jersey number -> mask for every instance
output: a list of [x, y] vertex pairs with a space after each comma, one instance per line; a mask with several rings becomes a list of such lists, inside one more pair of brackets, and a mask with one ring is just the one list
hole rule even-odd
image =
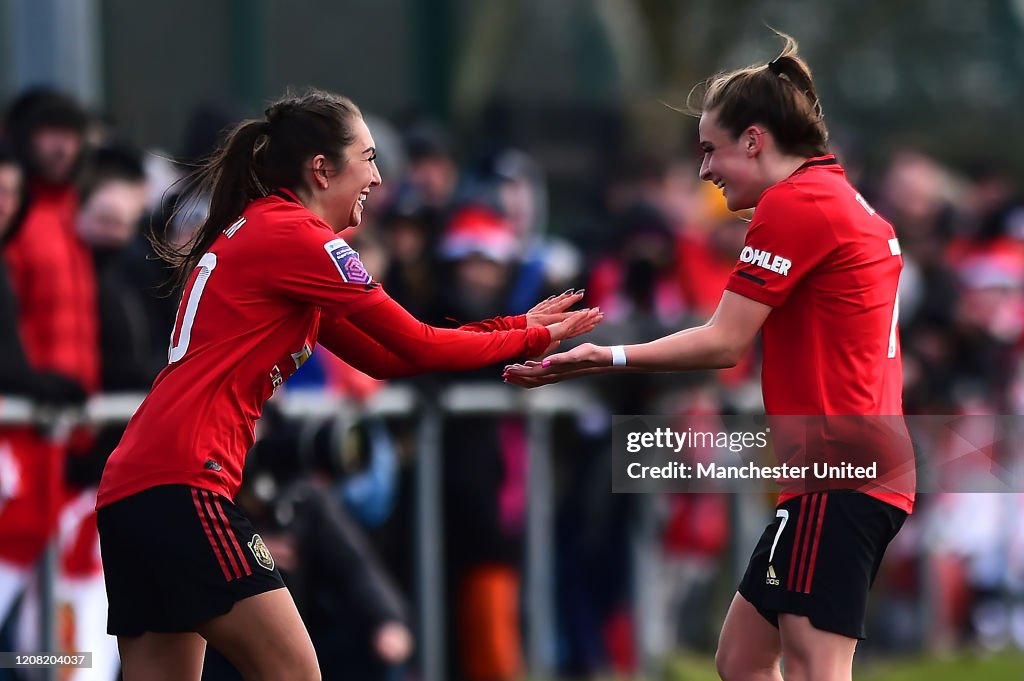
[[899, 313], [899, 293], [897, 288], [897, 292], [895, 297], [889, 337], [887, 358], [895, 358], [897, 350], [897, 337]]
[[[894, 297], [894, 301], [887, 354], [888, 358], [895, 358], [897, 350], [897, 338], [899, 311], [899, 284], [897, 284], [897, 289]], [[894, 237], [888, 240], [888, 245], [891, 255], [895, 257], [901, 255], [901, 249], [898, 238]]]
[[776, 534], [771, 548], [768, 562], [771, 563], [778, 543], [781, 536], [788, 521], [789, 513], [787, 509], [778, 509], [777, 511], [776, 518], [781, 518], [781, 522]]
[[[189, 347], [191, 332], [198, 306], [208, 280], [217, 263], [217, 256], [213, 253], [206, 253], [199, 261], [196, 268], [198, 271], [191, 289], [187, 293], [187, 297], [183, 294], [182, 300], [185, 306], [184, 312], [182, 316], [180, 331], [176, 325], [172, 330], [168, 355], [168, 363], [172, 364], [182, 359]], [[178, 340], [177, 344], [173, 343], [176, 336]]]

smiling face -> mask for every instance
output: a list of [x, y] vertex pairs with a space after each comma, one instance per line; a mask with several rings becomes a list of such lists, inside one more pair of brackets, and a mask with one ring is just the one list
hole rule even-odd
[[764, 181], [757, 159], [761, 149], [763, 132], [755, 126], [748, 127], [738, 138], [734, 138], [729, 131], [719, 126], [715, 111], [707, 111], [701, 116], [698, 129], [701, 149], [703, 154], [700, 170], [700, 178], [714, 184], [721, 189], [726, 199], [727, 208], [731, 211], [743, 210], [755, 206], [763, 191], [771, 184]]
[[318, 155], [314, 160], [314, 168], [321, 164], [326, 174], [321, 185], [320, 199], [325, 211], [325, 220], [338, 232], [360, 224], [365, 201], [371, 190], [381, 184], [381, 178], [375, 163], [376, 153], [373, 138], [363, 119], [359, 117], [352, 122], [354, 141], [343, 150], [341, 158], [337, 163]]

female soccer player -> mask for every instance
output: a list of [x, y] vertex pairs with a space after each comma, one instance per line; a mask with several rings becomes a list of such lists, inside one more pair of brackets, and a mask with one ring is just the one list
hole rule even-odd
[[[702, 101], [699, 133], [703, 156], [699, 177], [721, 188], [731, 211], [756, 207], [736, 266], [714, 315], [707, 324], [639, 345], [604, 347], [586, 344], [542, 361], [506, 367], [506, 381], [528, 387], [606, 371], [669, 371], [732, 367], [762, 331], [764, 404], [768, 415], [833, 416], [901, 416], [902, 373], [896, 322], [896, 292], [902, 261], [892, 226], [873, 210], [850, 184], [835, 157], [829, 154], [823, 115], [810, 72], [791, 37], [782, 35], [786, 44], [781, 54], [767, 64], [740, 69], [711, 79]], [[866, 597], [885, 549], [913, 507], [913, 485], [901, 484], [899, 489], [782, 494], [775, 518], [760, 540], [724, 622], [716, 658], [720, 676], [727, 680], [781, 680], [780, 658], [785, 660], [786, 680], [837, 681], [850, 678], [855, 647], [863, 632]], [[809, 450], [803, 454], [809, 462], [823, 453]]]
[[359, 224], [365, 202], [382, 181], [376, 167], [374, 142], [358, 108], [346, 98], [315, 90], [301, 97], [284, 99], [267, 108], [264, 119], [243, 122], [201, 171], [198, 191], [210, 197], [209, 215], [190, 243], [178, 250], [166, 243], [161, 251], [175, 263], [183, 293], [171, 338], [168, 366], [160, 373], [106, 465], [98, 492], [98, 522], [109, 603], [108, 632], [117, 636], [126, 681], [199, 680], [207, 641], [221, 651], [248, 679], [319, 680], [315, 651], [264, 542], [232, 503], [263, 403], [308, 357], [316, 342], [377, 377], [475, 368], [519, 356], [537, 356], [559, 341], [589, 330], [601, 319], [599, 310], [566, 311], [581, 295], [568, 293], [539, 305], [526, 315], [485, 321], [460, 330], [425, 326], [390, 299], [337, 232]]

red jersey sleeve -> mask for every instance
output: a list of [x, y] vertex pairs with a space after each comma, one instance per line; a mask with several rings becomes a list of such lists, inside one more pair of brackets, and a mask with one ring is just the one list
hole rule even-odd
[[311, 219], [299, 222], [286, 231], [277, 234], [273, 242], [273, 262], [266, 265], [275, 268], [274, 284], [284, 296], [314, 304], [330, 310], [333, 316], [350, 315], [382, 302], [388, 298], [378, 282], [374, 281], [363, 265], [358, 254], [342, 239], [337, 237], [325, 224]]
[[810, 195], [784, 184], [768, 190], [757, 205], [737, 263], [726, 285], [726, 289], [755, 301], [774, 307], [782, 305], [800, 280], [817, 266], [838, 246], [827, 218]]
[[326, 310], [321, 317], [319, 342], [332, 353], [375, 378], [390, 378], [434, 371], [453, 371], [474, 369], [516, 357], [539, 355], [550, 343], [550, 333], [545, 327], [499, 330], [485, 332], [460, 329], [445, 329], [427, 325], [416, 319], [397, 303], [385, 295], [382, 303], [345, 317], [331, 316]]
[[526, 314], [513, 316], [501, 316], [479, 321], [462, 324], [459, 329], [468, 331], [487, 332], [498, 330], [504, 330], [523, 329], [527, 328]]
[[351, 366], [375, 379], [389, 379], [415, 375], [420, 372], [417, 366], [385, 347], [365, 333], [345, 317], [321, 317], [318, 335], [318, 343]]

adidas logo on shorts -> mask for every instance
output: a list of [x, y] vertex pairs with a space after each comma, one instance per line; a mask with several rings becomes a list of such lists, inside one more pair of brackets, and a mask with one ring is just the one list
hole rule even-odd
[[766, 584], [774, 586], [780, 586], [781, 582], [777, 577], [773, 566], [769, 564], [767, 571]]

